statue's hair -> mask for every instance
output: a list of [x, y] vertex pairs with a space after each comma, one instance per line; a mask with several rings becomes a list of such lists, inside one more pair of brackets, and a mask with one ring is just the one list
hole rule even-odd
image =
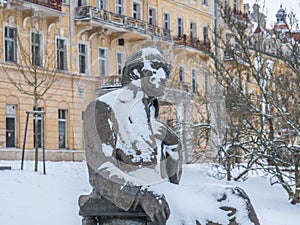
[[130, 83], [131, 81], [135, 80], [140, 79], [147, 76], [152, 76], [152, 73], [149, 71], [144, 69], [144, 61], [150, 61], [156, 63], [165, 70], [167, 75], [169, 75], [170, 71], [169, 69], [169, 65], [163, 55], [161, 50], [156, 47], [146, 47], [148, 48], [143, 48], [129, 55], [125, 63], [124, 67], [122, 71], [122, 86], [124, 86]]

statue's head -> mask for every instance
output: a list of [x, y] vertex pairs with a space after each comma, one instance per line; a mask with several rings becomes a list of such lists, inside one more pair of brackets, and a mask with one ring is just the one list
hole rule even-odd
[[152, 97], [157, 97], [163, 95], [165, 84], [166, 79], [170, 76], [170, 69], [169, 65], [159, 49], [154, 47], [148, 47], [139, 50], [135, 52], [128, 57], [122, 72], [122, 86], [127, 85], [133, 81], [137, 80], [141, 80], [141, 87], [147, 96]]

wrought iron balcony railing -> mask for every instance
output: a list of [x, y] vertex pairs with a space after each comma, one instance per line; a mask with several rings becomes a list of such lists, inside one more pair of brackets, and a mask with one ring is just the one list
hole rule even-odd
[[177, 45], [182, 45], [194, 48], [201, 51], [208, 52], [210, 51], [211, 47], [210, 43], [209, 41], [199, 40], [198, 38], [194, 37], [190, 37], [185, 34], [181, 37], [174, 37], [174, 44]]
[[143, 34], [148, 35], [155, 36], [161, 38], [166, 41], [173, 41], [171, 36], [170, 31], [164, 29], [160, 27], [151, 25], [145, 21], [133, 18], [128, 16], [116, 14], [112, 12], [104, 10], [97, 9], [96, 7], [90, 6], [81, 6], [76, 8], [75, 17], [76, 20], [92, 20], [97, 21], [101, 23], [107, 24], [132, 31], [136, 31]]
[[62, 0], [24, 0], [24, 1], [32, 3], [39, 5], [40, 5], [53, 9], [60, 11], [61, 11], [62, 4]]
[[100, 84], [101, 88], [116, 88], [121, 87], [121, 82], [122, 78], [121, 75], [109, 75], [111, 76], [106, 76], [100, 77]]

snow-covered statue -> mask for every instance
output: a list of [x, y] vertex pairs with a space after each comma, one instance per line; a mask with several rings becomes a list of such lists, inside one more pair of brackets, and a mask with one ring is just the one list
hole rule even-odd
[[[189, 183], [184, 178], [180, 182], [182, 167], [182, 156], [180, 140], [176, 135], [166, 124], [159, 120], [159, 107], [157, 98], [163, 95], [168, 84], [167, 80], [170, 72], [168, 64], [160, 51], [156, 48], [148, 47], [140, 50], [128, 57], [123, 70], [122, 79], [122, 88], [110, 92], [101, 96], [89, 104], [85, 112], [84, 128], [85, 149], [90, 181], [93, 191], [91, 195], [81, 196], [79, 200], [80, 213], [83, 217], [83, 225], [96, 225], [100, 218], [100, 224], [118, 225], [123, 224], [150, 224], [144, 221], [151, 220], [151, 225], [256, 225], [260, 225], [249, 198], [243, 190], [235, 186], [213, 184], [202, 178], [200, 173], [194, 174], [188, 169], [198, 165], [187, 165], [183, 178], [192, 175], [194, 183]], [[142, 213], [143, 219], [132, 222], [129, 217], [115, 218], [121, 211], [122, 215]], [[106, 219], [110, 221], [101, 222]], [[103, 216], [105, 213], [108, 217]]]
[[180, 141], [176, 134], [164, 123], [158, 119], [159, 111], [158, 98], [164, 94], [166, 81], [170, 74], [169, 65], [159, 50], [153, 47], [148, 47], [134, 53], [128, 57], [122, 72], [122, 88], [110, 92], [101, 96], [89, 104], [86, 110], [84, 122], [86, 158], [89, 171], [90, 181], [95, 193], [108, 200], [121, 209], [126, 211], [138, 208], [142, 208], [154, 224], [164, 225], [170, 214], [169, 206], [164, 196], [151, 190], [151, 184], [166, 181], [177, 184], [181, 176], [182, 162]]

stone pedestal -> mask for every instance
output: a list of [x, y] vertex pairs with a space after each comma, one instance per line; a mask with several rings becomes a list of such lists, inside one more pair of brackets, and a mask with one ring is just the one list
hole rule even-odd
[[79, 205], [80, 209], [79, 213], [82, 217], [82, 225], [150, 225], [151, 223], [149, 219], [145, 213], [141, 210], [131, 211], [125, 211], [120, 209], [110, 202], [100, 196], [95, 195], [83, 195], [79, 197]]

